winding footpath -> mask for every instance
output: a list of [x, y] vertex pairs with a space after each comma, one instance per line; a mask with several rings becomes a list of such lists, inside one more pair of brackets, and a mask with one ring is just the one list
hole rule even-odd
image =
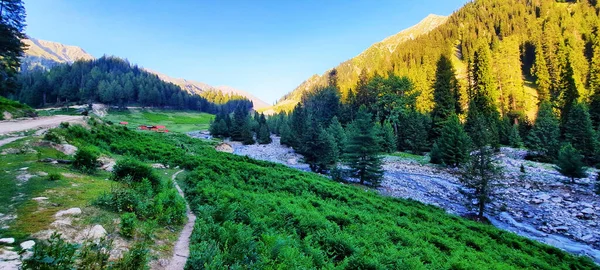
[[[189, 249], [190, 243], [191, 234], [192, 234], [196, 218], [196, 217], [191, 210], [189, 205], [186, 199], [186, 213], [188, 220], [180, 234], [173, 251], [173, 255], [171, 259], [165, 269], [173, 270], [184, 269], [187, 259], [190, 253]], [[178, 174], [185, 170], [181, 170], [172, 175], [172, 180], [179, 194], [185, 199], [184, 193], [175, 180]]]

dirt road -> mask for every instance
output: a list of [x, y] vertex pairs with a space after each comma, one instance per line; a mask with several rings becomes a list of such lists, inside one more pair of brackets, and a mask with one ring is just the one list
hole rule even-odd
[[78, 123], [84, 123], [83, 116], [78, 116], [56, 115], [57, 116], [41, 117], [36, 117], [38, 118], [20, 120], [2, 121], [0, 123], [0, 135], [16, 132], [24, 131], [33, 129], [44, 128], [49, 128], [58, 126], [61, 122]]

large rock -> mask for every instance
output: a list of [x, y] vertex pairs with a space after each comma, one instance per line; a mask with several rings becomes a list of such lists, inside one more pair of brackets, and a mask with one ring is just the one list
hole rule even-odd
[[58, 145], [57, 150], [62, 152], [66, 155], [74, 155], [78, 149], [78, 148], [70, 144], [60, 144], [62, 145]]
[[101, 225], [95, 225], [90, 229], [88, 233], [88, 237], [92, 239], [99, 239], [106, 236], [107, 232]]
[[216, 150], [221, 152], [232, 153], [234, 152], [234, 150], [232, 146], [226, 143], [221, 143], [215, 147]]
[[22, 242], [20, 245], [23, 250], [27, 250], [33, 248], [33, 247], [35, 244], [36, 243], [32, 240], [27, 240], [29, 241]]
[[10, 120], [14, 117], [13, 116], [10, 112], [4, 111], [3, 114], [3, 119], [6, 120]]
[[14, 238], [0, 238], [0, 244], [12, 244], [16, 241], [15, 240]]
[[159, 163], [155, 163], [151, 165], [152, 168], [159, 169], [166, 169], [165, 165]]
[[99, 158], [98, 161], [100, 164], [101, 169], [106, 171], [111, 172], [114, 170], [114, 166], [116, 165], [116, 160], [109, 157], [103, 156]]
[[56, 213], [55, 216], [56, 218], [61, 217], [67, 215], [78, 215], [82, 213], [81, 209], [79, 208], [73, 208], [66, 210], [62, 210]]

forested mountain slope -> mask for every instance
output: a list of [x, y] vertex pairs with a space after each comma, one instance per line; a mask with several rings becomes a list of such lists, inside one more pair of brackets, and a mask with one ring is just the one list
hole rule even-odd
[[[376, 67], [383, 69], [389, 65], [392, 56], [396, 50], [401, 49], [401, 44], [409, 40], [412, 40], [431, 31], [447, 21], [448, 17], [438, 15], [430, 14], [419, 23], [396, 34], [386, 38], [380, 42], [374, 44], [357, 56], [340, 64], [336, 68], [339, 74], [344, 74], [339, 79], [340, 89], [346, 89], [353, 88], [358, 79], [358, 76], [363, 69], [372, 69]], [[309, 92], [317, 87], [327, 85], [327, 71], [322, 75], [315, 74], [301, 84], [291, 92], [280, 99], [276, 105], [266, 110], [280, 111], [284, 110], [289, 111], [301, 100], [303, 93]]]
[[[414, 83], [414, 91], [418, 91], [417, 106], [421, 112], [429, 112], [433, 107], [432, 87], [437, 61], [442, 54], [450, 55], [460, 81], [462, 96], [461, 105], [467, 107], [470, 71], [475, 49], [482, 44], [488, 44], [491, 50], [492, 64], [497, 89], [492, 95], [497, 106], [502, 114], [513, 112], [523, 112], [532, 118], [537, 108], [538, 92], [549, 96], [552, 102], [560, 102], [566, 78], [572, 79], [576, 85], [581, 99], [588, 101], [598, 84], [597, 72], [600, 61], [593, 59], [600, 58], [597, 35], [598, 23], [598, 1], [581, 1], [575, 3], [551, 0], [528, 1], [524, 0], [478, 0], [469, 3], [446, 19], [437, 19], [439, 26], [426, 20], [415, 27], [428, 23], [429, 27], [422, 28], [421, 35], [403, 42], [388, 55], [389, 47], [376, 44], [360, 55], [336, 67], [338, 84], [343, 101], [350, 89], [354, 89], [362, 72], [368, 78], [377, 73], [386, 77], [390, 71], [400, 76], [407, 76]], [[303, 94], [327, 83], [327, 76], [313, 76], [280, 100], [274, 110], [291, 110]], [[570, 74], [564, 74], [572, 68]], [[431, 20], [437, 17], [427, 17]]]
[[195, 110], [212, 113], [216, 113], [223, 109], [230, 111], [241, 104], [246, 108], [250, 109], [252, 105], [250, 101], [240, 96], [214, 97], [205, 97], [184, 91], [177, 85], [163, 81], [156, 75], [117, 57], [102, 57], [94, 60], [78, 60], [71, 64], [58, 64], [48, 70], [38, 69], [20, 74], [18, 78], [20, 87], [8, 96], [34, 107], [57, 106], [72, 103], [87, 103], [98, 102], [120, 107], [131, 106], [143, 106], [179, 109]]
[[[56, 42], [40, 40], [32, 38], [22, 40], [28, 46], [23, 57], [22, 66], [22, 70], [26, 71], [39, 67], [43, 69], [48, 69], [62, 63], [66, 63], [71, 64], [77, 60], [92, 60], [96, 58], [89, 54], [84, 50], [77, 46], [66, 45]], [[155, 74], [163, 81], [177, 85], [190, 94], [199, 95], [203, 96], [208, 99], [216, 94], [214, 92], [222, 92], [221, 95], [230, 97], [223, 99], [230, 99], [233, 97], [242, 97], [248, 99], [253, 102], [255, 108], [261, 108], [269, 106], [268, 104], [251, 94], [241, 90], [225, 86], [213, 86], [200, 82], [171, 77], [154, 70], [148, 69], [143, 70]], [[222, 98], [213, 101], [221, 103]]]

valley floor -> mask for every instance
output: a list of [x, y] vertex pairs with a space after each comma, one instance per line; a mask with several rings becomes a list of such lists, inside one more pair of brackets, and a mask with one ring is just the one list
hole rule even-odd
[[[598, 170], [590, 169], [589, 177], [577, 180], [577, 184], [569, 184], [568, 179], [562, 176], [549, 164], [533, 162], [524, 160], [525, 150], [502, 148], [500, 157], [504, 170], [504, 178], [498, 187], [494, 202], [489, 205], [488, 217], [495, 226], [562, 249], [575, 254], [585, 254], [600, 264], [600, 197], [593, 192], [593, 180], [596, 176]], [[471, 212], [461, 191], [463, 187], [459, 181], [456, 170], [443, 168], [424, 162], [423, 157], [402, 154], [384, 157], [385, 178], [379, 191], [390, 196], [412, 199], [440, 207], [453, 214], [463, 215]], [[234, 154], [247, 156], [257, 159], [279, 163], [308, 172], [308, 165], [301, 163], [301, 157], [290, 148], [280, 145], [278, 137], [273, 137], [273, 143], [266, 145], [253, 145], [245, 146], [237, 142], [228, 142], [234, 147]], [[520, 172], [521, 163], [525, 168], [525, 173]]]

